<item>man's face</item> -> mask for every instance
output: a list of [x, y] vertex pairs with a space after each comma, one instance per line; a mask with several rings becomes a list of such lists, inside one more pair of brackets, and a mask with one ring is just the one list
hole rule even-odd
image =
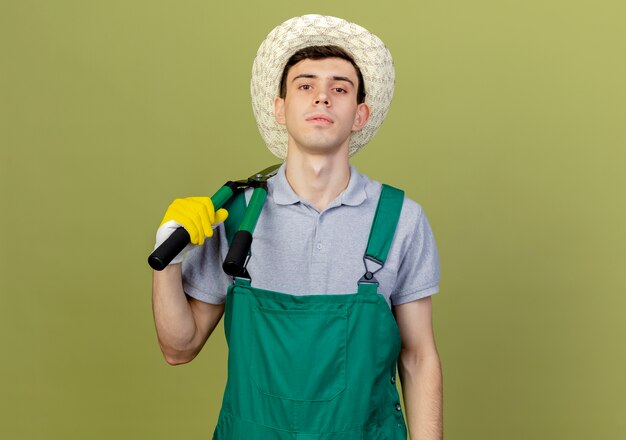
[[356, 70], [350, 62], [339, 58], [327, 58], [319, 60], [305, 59], [290, 68], [286, 81], [286, 95], [284, 99], [277, 97], [275, 101], [275, 115], [277, 122], [286, 126], [289, 138], [289, 149], [297, 148], [312, 154], [332, 154], [344, 149], [347, 155], [351, 132], [362, 129], [369, 116], [369, 108], [365, 103], [357, 104], [357, 94], [358, 80]]

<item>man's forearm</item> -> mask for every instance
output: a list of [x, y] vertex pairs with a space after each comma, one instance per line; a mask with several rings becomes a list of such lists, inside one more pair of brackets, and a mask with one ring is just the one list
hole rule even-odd
[[435, 353], [429, 356], [420, 358], [416, 355], [408, 353], [401, 353], [398, 364], [398, 371], [401, 383], [409, 432], [411, 440], [441, 440], [443, 436], [443, 400], [441, 367], [438, 355]]
[[193, 344], [197, 329], [191, 308], [182, 289], [181, 272], [181, 264], [175, 264], [167, 267], [161, 272], [153, 272], [153, 310], [156, 329], [160, 346], [168, 362], [179, 363], [178, 354], [187, 351]]

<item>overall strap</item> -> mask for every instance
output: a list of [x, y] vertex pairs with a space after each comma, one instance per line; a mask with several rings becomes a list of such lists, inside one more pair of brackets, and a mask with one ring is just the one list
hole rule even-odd
[[[381, 269], [384, 265], [393, 240], [400, 215], [404, 198], [404, 191], [383, 183], [380, 196], [374, 217], [364, 258], [365, 274], [358, 282], [358, 292], [377, 292], [378, 282], [374, 276], [374, 273]], [[373, 272], [368, 269], [368, 261], [375, 263], [378, 267]]]

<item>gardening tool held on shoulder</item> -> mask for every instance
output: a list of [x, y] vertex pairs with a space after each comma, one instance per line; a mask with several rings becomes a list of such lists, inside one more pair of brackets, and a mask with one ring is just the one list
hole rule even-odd
[[[254, 174], [245, 180], [227, 182], [210, 198], [216, 211], [225, 205], [230, 200], [249, 187], [255, 188], [238, 230], [235, 234], [223, 265], [224, 272], [232, 276], [242, 275], [252, 241], [252, 235], [267, 195], [267, 180], [275, 175], [281, 164], [276, 164]], [[190, 243], [189, 233], [181, 226], [166, 240], [148, 257], [148, 263], [154, 270], [161, 271]]]

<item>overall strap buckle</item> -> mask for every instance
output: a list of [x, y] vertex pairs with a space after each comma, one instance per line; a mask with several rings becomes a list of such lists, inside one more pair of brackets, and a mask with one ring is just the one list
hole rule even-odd
[[[379, 284], [378, 280], [375, 278], [374, 274], [381, 270], [384, 266], [384, 262], [382, 262], [371, 256], [366, 255], [363, 257], [363, 261], [365, 268], [365, 273], [358, 282], [360, 283], [375, 284], [377, 287]], [[368, 265], [368, 261], [375, 263], [378, 267], [373, 270]]]

